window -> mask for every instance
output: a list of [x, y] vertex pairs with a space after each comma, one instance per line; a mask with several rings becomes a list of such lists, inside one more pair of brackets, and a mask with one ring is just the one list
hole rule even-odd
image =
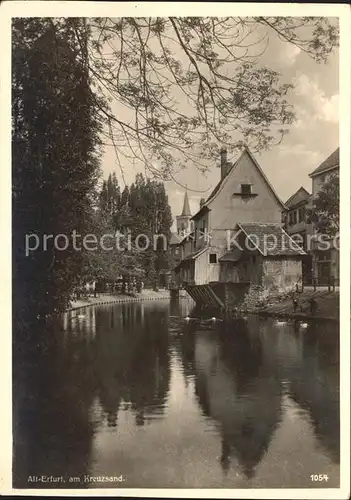
[[244, 195], [251, 195], [251, 184], [241, 184], [241, 194]]
[[177, 247], [175, 249], [175, 255], [177, 255], [177, 257], [180, 253], [180, 249], [181, 248]]
[[327, 262], [332, 260], [331, 257], [332, 257], [331, 252], [330, 250], [317, 250], [316, 255], [318, 261], [327, 261]]
[[205, 221], [201, 222], [201, 228], [200, 226], [198, 237], [201, 242], [207, 242], [207, 230], [205, 222], [203, 222]]
[[289, 225], [293, 225], [297, 223], [297, 212], [296, 210], [289, 212]]
[[299, 222], [305, 222], [305, 207], [303, 207], [298, 210]]
[[217, 262], [217, 254], [215, 253], [210, 253], [209, 256], [209, 263], [212, 264], [216, 264]]

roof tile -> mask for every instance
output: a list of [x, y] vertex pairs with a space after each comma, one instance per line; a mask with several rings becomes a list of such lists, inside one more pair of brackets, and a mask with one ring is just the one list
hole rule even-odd
[[244, 232], [249, 239], [255, 244], [262, 255], [267, 256], [290, 256], [305, 255], [304, 251], [283, 229], [279, 224], [267, 223], [239, 223], [238, 225]]
[[329, 169], [335, 166], [339, 166], [339, 149], [341, 148], [337, 148], [332, 154], [328, 156], [326, 160], [323, 161], [313, 172], [308, 175], [311, 177], [320, 174]]

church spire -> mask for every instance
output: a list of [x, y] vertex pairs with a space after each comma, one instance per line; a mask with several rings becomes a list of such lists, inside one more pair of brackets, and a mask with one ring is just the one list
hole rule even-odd
[[187, 190], [186, 190], [184, 198], [183, 209], [181, 215], [182, 216], [191, 216], [191, 214], [189, 202]]

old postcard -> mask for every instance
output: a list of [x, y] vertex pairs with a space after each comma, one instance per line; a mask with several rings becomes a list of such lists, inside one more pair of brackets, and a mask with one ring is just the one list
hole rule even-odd
[[82, 495], [223, 498], [349, 498], [350, 237], [350, 10], [343, 5], [206, 3], [14, 2], [1, 5], [2, 67], [2, 144], [3, 148], [1, 228], [6, 241], [1, 264], [3, 337], [2, 360], [3, 440], [0, 463], [1, 492], [13, 495]]

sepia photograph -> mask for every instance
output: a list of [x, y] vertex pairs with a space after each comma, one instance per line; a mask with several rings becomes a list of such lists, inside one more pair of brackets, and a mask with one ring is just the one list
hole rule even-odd
[[11, 447], [9, 493], [22, 495], [99, 493], [116, 496], [176, 496], [184, 490], [196, 496], [260, 498], [274, 489], [279, 498], [347, 498], [349, 491], [349, 425], [349, 402], [350, 270], [350, 172], [349, 101], [342, 101], [342, 73], [350, 71], [350, 61], [342, 57], [342, 43], [350, 44], [349, 11], [342, 5], [184, 3], [184, 9], [161, 2], [7, 2], [10, 61], [8, 72], [9, 141], [8, 186], [2, 186], [9, 200], [9, 262], [1, 265], [10, 277], [11, 322], [9, 335]]

